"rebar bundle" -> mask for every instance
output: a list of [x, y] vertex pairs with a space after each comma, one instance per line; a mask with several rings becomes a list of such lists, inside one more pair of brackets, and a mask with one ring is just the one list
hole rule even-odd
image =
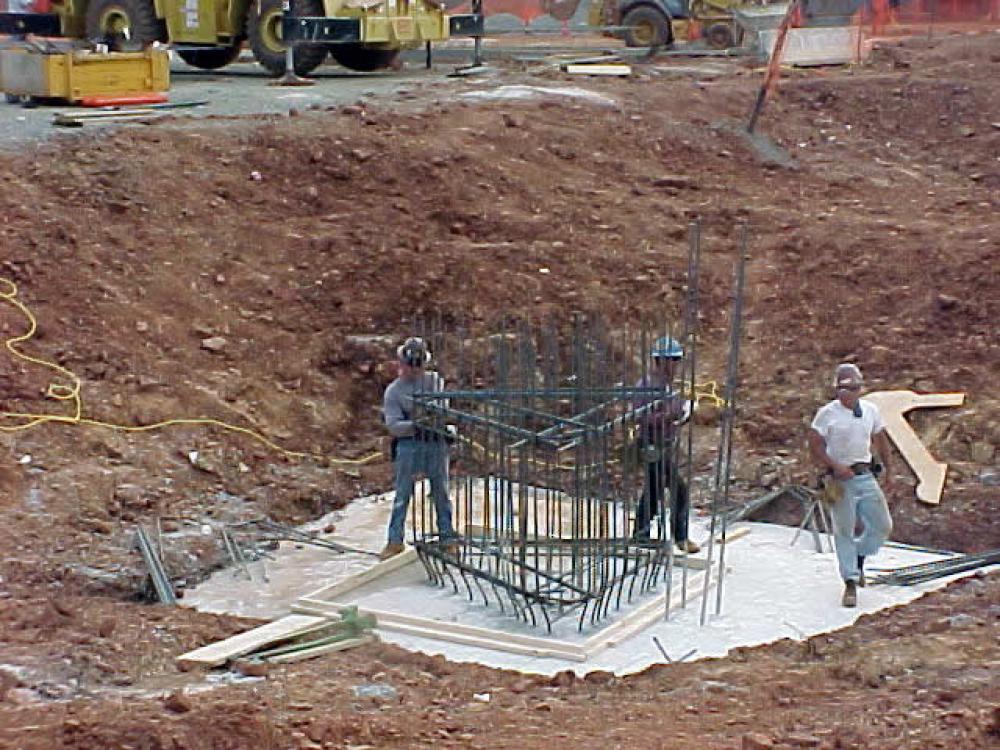
[[907, 586], [949, 576], [955, 574], [993, 565], [1000, 564], [1000, 548], [976, 554], [960, 555], [937, 561], [894, 569], [881, 574], [867, 577], [872, 584], [882, 584]]
[[[573, 613], [581, 629], [672, 578], [675, 558], [668, 499], [691, 482], [691, 424], [682, 426], [695, 404], [696, 293], [699, 234], [695, 225], [691, 233], [688, 293], [676, 327], [667, 316], [629, 328], [612, 328], [600, 320], [579, 316], [569, 323], [505, 321], [490, 335], [476, 338], [463, 329], [425, 326], [415, 332], [428, 340], [440, 373], [447, 380], [442, 390], [414, 395], [418, 440], [452, 442], [451, 497], [457, 538], [439, 536], [427, 487], [418, 485], [411, 507], [412, 541], [431, 581], [498, 607], [535, 626]], [[650, 372], [650, 348], [666, 338], [683, 343], [686, 360], [670, 370], [668, 382]], [[663, 502], [650, 503], [650, 487], [656, 482], [665, 489]], [[660, 440], [649, 439], [653, 424], [663, 431]], [[679, 555], [686, 586], [686, 555]], [[642, 502], [648, 525], [638, 521]]]

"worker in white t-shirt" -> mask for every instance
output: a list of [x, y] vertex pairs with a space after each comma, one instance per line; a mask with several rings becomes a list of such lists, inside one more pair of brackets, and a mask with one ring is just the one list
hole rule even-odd
[[[888, 464], [889, 443], [882, 418], [876, 406], [860, 397], [863, 386], [863, 377], [858, 367], [852, 364], [841, 364], [836, 369], [834, 379], [836, 398], [819, 409], [811, 424], [808, 436], [810, 451], [814, 459], [827, 469], [830, 481], [834, 482], [838, 498], [830, 507], [840, 574], [845, 583], [842, 605], [853, 608], [857, 603], [857, 587], [864, 585], [863, 567], [865, 558], [875, 554], [891, 533], [892, 521], [884, 495], [877, 482], [876, 471], [884, 470], [886, 489], [893, 488]], [[882, 465], [873, 461], [872, 448], [873, 443]], [[857, 522], [861, 524], [861, 536], [855, 536]]]

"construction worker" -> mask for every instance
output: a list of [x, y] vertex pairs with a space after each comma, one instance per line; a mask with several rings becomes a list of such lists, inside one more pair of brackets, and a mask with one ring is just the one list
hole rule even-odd
[[[836, 397], [818, 410], [807, 436], [812, 457], [825, 468], [828, 487], [826, 495], [830, 508], [840, 575], [845, 585], [841, 603], [846, 607], [855, 607], [857, 603], [857, 588], [864, 585], [863, 567], [866, 558], [874, 554], [888, 538], [892, 528], [892, 521], [884, 495], [877, 482], [876, 473], [884, 470], [887, 489], [891, 489], [891, 475], [888, 464], [889, 443], [881, 415], [875, 405], [861, 398], [864, 383], [861, 371], [854, 364], [842, 364], [836, 367], [833, 384]], [[882, 464], [873, 461], [872, 448], [873, 442]], [[854, 536], [858, 522], [862, 527], [860, 536]]]
[[403, 551], [404, 526], [416, 475], [422, 473], [428, 478], [434, 503], [439, 537], [446, 542], [454, 538], [448, 482], [449, 464], [449, 446], [442, 436], [422, 430], [412, 421], [414, 393], [439, 391], [443, 389], [444, 381], [438, 373], [425, 370], [431, 361], [431, 353], [422, 338], [408, 338], [397, 350], [398, 376], [387, 388], [384, 395], [383, 413], [385, 422], [392, 437], [392, 454], [395, 476], [395, 495], [388, 530], [388, 541], [380, 556], [387, 559]]
[[672, 390], [676, 365], [683, 359], [684, 351], [680, 344], [668, 335], [656, 340], [650, 350], [650, 371], [635, 384], [639, 388], [654, 387], [664, 389], [665, 393], [654, 401], [654, 397], [640, 397], [635, 404], [636, 408], [654, 404], [639, 417], [639, 456], [645, 467], [644, 491], [637, 508], [633, 538], [640, 542], [649, 540], [651, 519], [660, 512], [666, 487], [671, 488], [670, 519], [672, 539], [679, 549], [691, 553], [700, 552], [700, 547], [688, 538], [689, 492], [687, 485], [674, 463], [674, 447], [678, 425], [683, 421], [688, 404], [679, 394]]

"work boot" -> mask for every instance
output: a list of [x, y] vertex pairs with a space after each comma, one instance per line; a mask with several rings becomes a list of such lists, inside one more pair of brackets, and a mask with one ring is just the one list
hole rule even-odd
[[866, 581], [863, 567], [865, 561], [865, 557], [859, 555], [857, 558], [857, 565], [859, 573], [859, 576], [857, 584], [860, 587], [866, 587]]
[[680, 551], [695, 554], [701, 550], [700, 546], [694, 542], [688, 539], [688, 540], [679, 541], [676, 546]]
[[406, 549], [403, 543], [397, 543], [389, 542], [379, 554], [379, 560], [387, 560], [401, 553]]
[[845, 581], [845, 587], [842, 599], [842, 606], [849, 608], [853, 608], [857, 606], [857, 586], [856, 582], [852, 580]]

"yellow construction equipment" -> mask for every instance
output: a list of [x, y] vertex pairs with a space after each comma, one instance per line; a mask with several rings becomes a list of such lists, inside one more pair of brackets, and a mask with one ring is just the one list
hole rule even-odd
[[186, 63], [205, 69], [217, 69], [236, 61], [245, 42], [258, 62], [275, 76], [286, 71], [286, 40], [294, 40], [294, 73], [306, 75], [331, 55], [339, 64], [355, 70], [368, 71], [393, 66], [400, 51], [457, 36], [483, 36], [483, 13], [449, 14], [440, 0], [52, 0], [52, 14], [0, 14], [0, 33], [57, 35], [104, 45], [113, 51], [140, 51], [154, 42], [169, 43]]
[[45, 46], [38, 44], [27, 44], [0, 51], [0, 87], [9, 99], [58, 99], [70, 102], [87, 102], [91, 100], [112, 99], [121, 101], [130, 97], [137, 99], [169, 90], [169, 55], [165, 49], [151, 47], [141, 52], [129, 53], [98, 52], [86, 49], [74, 49], [49, 43]]

